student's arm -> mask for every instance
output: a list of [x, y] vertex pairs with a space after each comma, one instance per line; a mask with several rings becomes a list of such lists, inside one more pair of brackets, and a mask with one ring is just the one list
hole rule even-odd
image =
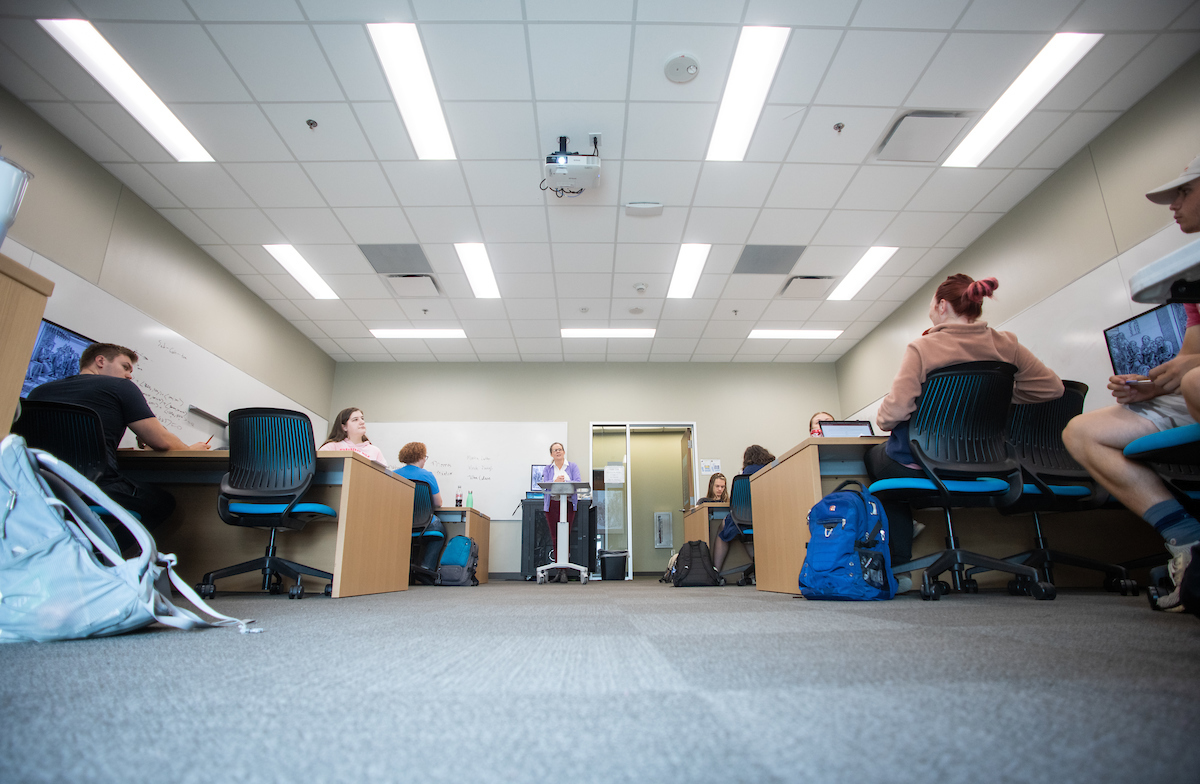
[[432, 502], [434, 507], [438, 508], [442, 507], [442, 498], [440, 492], [432, 495]]
[[1172, 359], [1152, 369], [1148, 373], [1149, 378], [1155, 381], [1155, 386], [1161, 390], [1160, 394], [1176, 392], [1184, 375], [1190, 370], [1196, 367], [1200, 367], [1200, 326], [1193, 326], [1186, 329], [1184, 338], [1179, 354]]
[[155, 451], [207, 450], [212, 446], [207, 442], [198, 442], [189, 446], [168, 430], [154, 416], [130, 423], [128, 426], [140, 440]]

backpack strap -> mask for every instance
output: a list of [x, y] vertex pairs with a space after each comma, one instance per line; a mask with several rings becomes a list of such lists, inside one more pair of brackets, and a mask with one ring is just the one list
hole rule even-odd
[[859, 488], [859, 494], [864, 496], [867, 492], [867, 488], [861, 481], [854, 479], [847, 479], [839, 484], [832, 492], [837, 492], [850, 485], [857, 485]]

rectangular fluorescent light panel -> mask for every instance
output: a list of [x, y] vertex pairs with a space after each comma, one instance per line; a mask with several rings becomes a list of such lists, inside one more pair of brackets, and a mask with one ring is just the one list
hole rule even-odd
[[697, 285], [711, 248], [710, 244], [686, 244], [681, 244], [671, 282], [667, 294], [667, 298], [691, 298]]
[[978, 167], [1007, 136], [1090, 50], [1102, 38], [1102, 34], [1060, 33], [1055, 35], [1003, 94], [942, 165], [950, 167]]
[[292, 245], [288, 244], [265, 244], [261, 246], [269, 253], [316, 299], [339, 299], [329, 286]]
[[373, 23], [366, 26], [380, 60], [393, 95], [418, 158], [422, 160], [455, 160], [456, 156], [425, 53], [415, 23]]
[[802, 339], [823, 340], [837, 338], [842, 334], [842, 330], [807, 330], [801, 329], [791, 330], [755, 329], [748, 334], [748, 339]]
[[370, 329], [374, 337], [384, 339], [444, 339], [459, 338], [463, 339], [467, 337], [463, 329]]
[[560, 332], [562, 338], [651, 338], [655, 336], [656, 330], [652, 328], [641, 329], [637, 328], [562, 328]]
[[743, 161], [791, 31], [788, 27], [747, 26], [742, 29], [706, 157], [709, 161]]
[[38, 24], [52, 37], [94, 78], [179, 162], [214, 162], [213, 158], [120, 55], [88, 21], [76, 19], [38, 19]]
[[455, 248], [463, 268], [476, 298], [501, 298], [484, 243], [456, 243]]
[[873, 277], [898, 249], [897, 247], [874, 246], [870, 248], [860, 259], [829, 296], [826, 300], [851, 300], [869, 280]]

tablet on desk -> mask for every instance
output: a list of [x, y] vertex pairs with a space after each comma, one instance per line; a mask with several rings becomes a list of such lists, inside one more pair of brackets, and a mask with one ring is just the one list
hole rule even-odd
[[823, 437], [850, 437], [873, 436], [873, 429], [870, 422], [865, 420], [857, 420], [853, 421], [822, 421], [817, 423]]

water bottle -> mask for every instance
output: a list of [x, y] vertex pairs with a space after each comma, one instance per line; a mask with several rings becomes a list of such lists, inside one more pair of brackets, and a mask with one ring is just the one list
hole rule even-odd
[[467, 508], [473, 508], [473, 491], [468, 491], [466, 503]]
[[455, 507], [463, 507], [463, 497], [462, 490], [461, 486], [458, 486], [455, 499]]

